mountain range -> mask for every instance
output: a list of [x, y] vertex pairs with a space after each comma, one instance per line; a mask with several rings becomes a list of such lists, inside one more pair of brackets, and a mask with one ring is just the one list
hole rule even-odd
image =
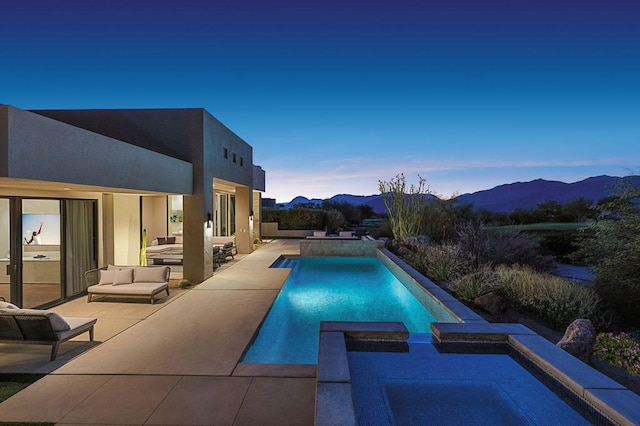
[[[596, 202], [613, 194], [618, 187], [631, 186], [640, 187], [640, 176], [615, 177], [603, 175], [588, 178], [579, 182], [569, 183], [539, 179], [527, 182], [518, 182], [500, 185], [491, 189], [459, 195], [455, 198], [463, 203], [472, 203], [475, 209], [485, 209], [490, 211], [507, 213], [519, 208], [524, 209], [530, 209], [545, 201], [556, 201], [562, 203], [581, 197], [591, 201]], [[324, 201], [346, 202], [356, 205], [365, 204], [371, 206], [376, 213], [387, 213], [381, 194], [365, 196], [359, 195], [339, 194], [327, 199], [309, 199], [303, 196], [295, 197], [290, 203], [285, 203], [284, 207], [289, 208], [301, 203], [307, 203], [320, 204]]]

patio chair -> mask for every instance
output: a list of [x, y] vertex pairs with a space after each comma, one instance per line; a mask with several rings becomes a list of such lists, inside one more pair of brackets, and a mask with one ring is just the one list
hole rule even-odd
[[222, 246], [221, 250], [223, 258], [225, 262], [228, 257], [230, 257], [233, 259], [235, 259], [233, 251], [234, 251], [234, 246], [233, 242], [227, 242]]
[[226, 262], [226, 257], [224, 254], [223, 250], [218, 246], [214, 246], [213, 249], [213, 255], [214, 267], [220, 267], [222, 262]]

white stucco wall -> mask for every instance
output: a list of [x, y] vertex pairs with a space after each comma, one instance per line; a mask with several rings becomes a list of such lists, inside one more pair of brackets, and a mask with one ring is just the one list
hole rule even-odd
[[117, 265], [139, 265], [140, 236], [140, 196], [121, 194], [113, 194], [113, 201], [114, 246], [114, 263]]

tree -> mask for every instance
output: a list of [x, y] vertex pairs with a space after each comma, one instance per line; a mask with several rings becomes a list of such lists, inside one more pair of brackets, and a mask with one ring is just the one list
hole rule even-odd
[[368, 219], [374, 217], [376, 215], [372, 206], [365, 204], [361, 204], [357, 206], [357, 208], [360, 212], [361, 220], [364, 219]]
[[342, 212], [335, 209], [331, 209], [326, 211], [326, 228], [327, 232], [332, 233], [338, 232], [342, 228], [345, 226], [345, 218]]
[[563, 222], [583, 222], [589, 219], [595, 219], [596, 212], [592, 201], [588, 200], [583, 197], [580, 197], [566, 202], [563, 206]]
[[354, 205], [348, 202], [341, 202], [328, 200], [324, 200], [322, 204], [322, 208], [326, 210], [336, 210], [342, 213], [344, 217], [343, 220], [350, 224], [360, 224], [362, 217], [361, 211]]
[[427, 200], [421, 223], [421, 231], [425, 235], [433, 242], [440, 243], [452, 240], [456, 238], [458, 228], [469, 221], [474, 219], [477, 215], [473, 212], [473, 204], [461, 203], [454, 197], [447, 199], [441, 199], [437, 197], [432, 197]]
[[399, 238], [405, 235], [417, 235], [420, 231], [420, 224], [426, 205], [426, 197], [431, 194], [427, 186], [425, 187], [426, 180], [418, 175], [419, 181], [418, 186], [411, 185], [408, 189], [404, 174], [400, 173], [389, 181], [379, 181], [379, 186], [388, 215], [391, 229], [395, 238]]
[[601, 298], [605, 307], [613, 316], [615, 322], [621, 327], [640, 328], [640, 315], [638, 315], [638, 304], [640, 300], [640, 210], [639, 206], [640, 188], [628, 188], [620, 197], [610, 198], [605, 202], [599, 204], [597, 208], [599, 212], [598, 219], [593, 225], [594, 237], [584, 239], [580, 245], [579, 254], [585, 257], [594, 267], [596, 290]]

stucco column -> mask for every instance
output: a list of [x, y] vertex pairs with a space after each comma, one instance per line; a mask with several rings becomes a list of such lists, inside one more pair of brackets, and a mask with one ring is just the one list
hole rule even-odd
[[[184, 232], [183, 239], [183, 277], [194, 283], [200, 283], [213, 275], [213, 228], [209, 226], [207, 219], [207, 213], [212, 209], [205, 206], [207, 197], [201, 193], [197, 195], [187, 196], [183, 197]], [[209, 207], [211, 205], [211, 197], [208, 197], [209, 202]]]
[[236, 228], [236, 246], [239, 253], [251, 253], [253, 246], [253, 237], [250, 231], [249, 217], [252, 206], [249, 187], [236, 187], [236, 210], [235, 214]]

